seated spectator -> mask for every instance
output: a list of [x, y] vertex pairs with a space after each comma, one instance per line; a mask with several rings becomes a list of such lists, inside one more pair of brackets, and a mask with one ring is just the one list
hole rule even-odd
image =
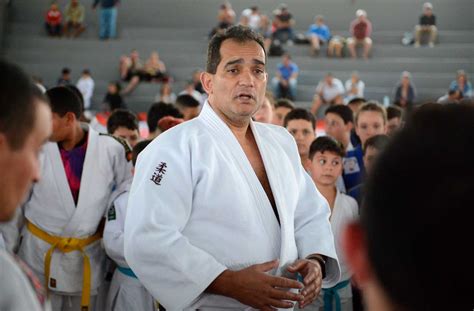
[[343, 56], [343, 48], [346, 41], [347, 40], [343, 37], [339, 35], [333, 35], [330, 40], [328, 44], [328, 46], [327, 53], [328, 57], [335, 57], [342, 58]]
[[168, 78], [166, 72], [166, 67], [164, 63], [160, 58], [158, 52], [154, 51], [150, 55], [144, 66], [143, 71], [144, 71], [142, 75], [141, 80], [149, 82], [161, 82]]
[[332, 105], [343, 104], [343, 97], [345, 93], [344, 87], [342, 83], [339, 79], [335, 78], [332, 73], [327, 73], [324, 79], [320, 81], [316, 88], [316, 92], [313, 98], [313, 104], [312, 102], [311, 112], [316, 115], [322, 105]]
[[295, 22], [291, 13], [290, 13], [286, 4], [282, 3], [274, 13], [274, 30], [272, 38], [274, 41], [277, 40], [281, 43], [287, 43], [291, 46], [293, 43], [294, 35], [294, 31], [293, 29]]
[[213, 35], [217, 33], [221, 33], [225, 31], [226, 29], [235, 24], [235, 20], [236, 16], [235, 12], [232, 8], [231, 4], [229, 2], [225, 2], [220, 6], [217, 17], [217, 22], [218, 22], [217, 26], [212, 29], [209, 35], [209, 38], [212, 38]]
[[84, 6], [77, 0], [73, 0], [66, 6], [65, 15], [65, 22], [64, 34], [69, 37], [71, 34], [73, 37], [77, 37], [85, 30], [84, 21], [84, 17], [85, 15], [84, 10]]
[[83, 70], [82, 74], [76, 85], [76, 86], [82, 94], [84, 102], [84, 110], [90, 110], [91, 106], [91, 100], [93, 95], [95, 84], [90, 72], [88, 69], [84, 69], [86, 70]]
[[436, 20], [435, 16], [433, 13], [433, 7], [431, 3], [427, 2], [423, 4], [423, 13], [420, 17], [419, 24], [415, 26], [415, 42], [414, 46], [419, 48], [420, 44], [421, 38], [424, 33], [429, 35], [429, 41], [428, 43], [429, 47], [434, 47], [435, 42], [437, 37], [437, 33]]
[[140, 137], [137, 117], [134, 113], [129, 110], [125, 109], [117, 109], [110, 115], [107, 121], [107, 132], [112, 135], [124, 139], [133, 148], [139, 141]]
[[53, 2], [50, 7], [46, 14], [45, 19], [45, 27], [48, 35], [52, 37], [60, 37], [62, 34], [62, 14], [60, 11], [56, 2]]
[[468, 80], [466, 72], [463, 70], [458, 70], [456, 80], [452, 81], [449, 87], [450, 90], [460, 90], [462, 93], [464, 97], [472, 97], [473, 95], [473, 90], [471, 82]]
[[185, 89], [178, 94], [178, 96], [180, 95], [184, 95], [184, 94], [193, 96], [201, 105], [204, 104], [206, 98], [199, 92], [195, 89], [194, 85], [195, 85], [193, 81], [191, 80], [189, 80], [186, 82]]
[[296, 108], [287, 114], [284, 120], [284, 126], [288, 131], [295, 139], [300, 157], [301, 163], [304, 167], [305, 171], [310, 172], [311, 168], [311, 161], [309, 157], [310, 146], [313, 141], [316, 137], [315, 128], [316, 130], [316, 120], [313, 114], [305, 109], [300, 108]]
[[351, 22], [350, 29], [351, 36], [347, 40], [347, 44], [350, 54], [352, 58], [357, 58], [356, 46], [361, 45], [363, 46], [363, 58], [368, 59], [372, 44], [371, 33], [372, 35], [372, 23], [368, 20], [366, 11], [360, 9], [356, 11], [356, 19]]
[[120, 93], [121, 89], [121, 85], [118, 81], [109, 82], [107, 89], [107, 92], [104, 98], [103, 103], [105, 107], [105, 111], [109, 111], [111, 112], [117, 109], [121, 108], [125, 109], [127, 108]]
[[143, 62], [140, 58], [138, 51], [135, 49], [133, 49], [130, 54], [130, 56], [122, 56], [120, 62], [120, 73], [121, 79], [125, 81], [129, 81], [129, 83], [122, 93], [124, 95], [128, 94], [134, 90], [138, 84], [139, 84], [140, 80], [144, 78], [144, 66]]
[[277, 65], [277, 70], [276, 77], [272, 78], [272, 83], [273, 91], [277, 99], [278, 98], [287, 98], [291, 100], [295, 99], [297, 88], [297, 80], [299, 72], [299, 67], [291, 60], [291, 56], [286, 53], [282, 57], [282, 62]]
[[293, 102], [287, 99], [278, 99], [275, 104], [274, 106], [274, 110], [272, 123], [276, 125], [283, 126], [284, 120], [287, 114], [296, 108]]
[[158, 126], [161, 120], [165, 118], [170, 117], [164, 123], [169, 126], [170, 125], [183, 122], [183, 115], [174, 105], [161, 102], [153, 104], [149, 109], [147, 115], [147, 125], [149, 130], [149, 134], [148, 139], [153, 139], [168, 128]]
[[311, 47], [310, 53], [314, 56], [318, 55], [320, 50], [321, 45], [328, 43], [331, 37], [331, 34], [328, 26], [324, 22], [324, 17], [321, 15], [317, 15], [315, 18], [315, 22], [309, 28], [307, 32], [307, 36], [310, 41]]
[[402, 127], [403, 123], [403, 111], [400, 107], [396, 106], [390, 106], [386, 108], [387, 114], [387, 135], [389, 136], [393, 136]]
[[360, 81], [359, 73], [355, 70], [352, 74], [350, 79], [345, 82], [345, 88], [346, 92], [345, 94], [344, 103], [346, 104], [351, 100], [354, 98], [363, 98], [364, 96], [364, 92], [365, 84], [361, 79]]
[[250, 8], [248, 8], [242, 11], [241, 18], [246, 16], [247, 20], [248, 26], [249, 27], [255, 31], [261, 33], [262, 19], [262, 15], [260, 11], [259, 10], [258, 6], [255, 5]]
[[412, 81], [412, 76], [408, 71], [404, 71], [401, 75], [401, 80], [397, 85], [395, 89], [394, 104], [401, 107], [405, 109], [411, 109], [415, 101], [416, 95], [416, 89]]
[[176, 94], [172, 92], [171, 82], [167, 81], [163, 82], [160, 89], [160, 93], [155, 97], [155, 101], [160, 102], [162, 102], [170, 104], [174, 104], [176, 101]]
[[449, 90], [447, 94], [444, 95], [437, 100], [437, 103], [442, 104], [458, 103], [463, 99], [463, 95], [461, 91], [458, 89], [451, 89], [453, 90]]
[[57, 82], [57, 86], [65, 86], [70, 85], [72, 84], [71, 79], [71, 71], [68, 67], [64, 67], [61, 72], [61, 76], [58, 78]]
[[176, 106], [183, 116], [184, 121], [187, 121], [193, 119], [199, 115], [201, 108], [200, 102], [193, 97], [193, 96], [185, 94], [181, 95], [179, 95], [176, 100]]
[[274, 111], [274, 101], [275, 101], [272, 93], [268, 91], [267, 91], [265, 95], [265, 98], [263, 103], [257, 112], [254, 114], [253, 119], [255, 121], [269, 124], [272, 123]]

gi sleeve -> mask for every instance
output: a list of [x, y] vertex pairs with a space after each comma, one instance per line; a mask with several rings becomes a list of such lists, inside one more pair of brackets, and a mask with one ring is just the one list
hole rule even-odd
[[124, 194], [115, 200], [109, 207], [107, 214], [107, 219], [104, 230], [103, 239], [104, 248], [108, 256], [117, 263], [118, 266], [124, 267], [128, 267], [124, 254], [124, 226], [128, 195]]
[[125, 257], [131, 268], [145, 287], [166, 309], [177, 310], [183, 310], [202, 294], [212, 281], [227, 268], [207, 252], [191, 244], [186, 236], [182, 234], [193, 211], [193, 188], [191, 158], [191, 151], [186, 139], [180, 137], [169, 139], [169, 130], [155, 140], [139, 155], [129, 199], [125, 224]]

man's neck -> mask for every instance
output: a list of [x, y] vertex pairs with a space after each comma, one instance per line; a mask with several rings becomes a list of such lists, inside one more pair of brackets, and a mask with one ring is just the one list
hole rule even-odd
[[63, 149], [68, 151], [73, 149], [77, 144], [83, 140], [85, 133], [84, 129], [82, 128], [80, 123], [78, 121], [77, 123], [72, 129], [67, 138], [60, 142], [60, 144]]
[[239, 141], [242, 141], [248, 138], [248, 131], [250, 127], [250, 117], [245, 117], [232, 119], [230, 118], [218, 109], [215, 109], [211, 103], [209, 102], [210, 106], [219, 117], [219, 118], [223, 120], [233, 133]]
[[333, 185], [323, 185], [319, 183], [316, 182], [316, 185], [321, 194], [322, 194], [329, 202], [331, 198], [334, 198], [337, 193], [337, 188]]

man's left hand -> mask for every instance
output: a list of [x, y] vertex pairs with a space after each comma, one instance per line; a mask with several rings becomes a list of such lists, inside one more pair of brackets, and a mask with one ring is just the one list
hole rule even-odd
[[321, 290], [322, 282], [322, 274], [321, 267], [318, 261], [309, 259], [298, 259], [291, 265], [287, 267], [287, 270], [292, 273], [298, 273], [302, 274], [304, 287], [301, 294], [305, 297], [303, 301], [299, 302], [299, 307], [303, 308], [312, 303], [318, 296]]

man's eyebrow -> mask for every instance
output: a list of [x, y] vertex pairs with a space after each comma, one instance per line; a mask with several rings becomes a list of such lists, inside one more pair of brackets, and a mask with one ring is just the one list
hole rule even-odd
[[265, 66], [266, 65], [265, 62], [262, 61], [258, 59], [253, 59], [252, 61], [254, 64], [261, 65]]
[[[236, 64], [240, 64], [244, 63], [244, 61], [241, 57], [240, 59], [232, 60], [234, 61], [229, 61], [224, 67], [230, 66]], [[262, 61], [258, 59], [252, 59], [252, 63], [254, 64], [261, 65], [265, 66], [265, 62]]]

